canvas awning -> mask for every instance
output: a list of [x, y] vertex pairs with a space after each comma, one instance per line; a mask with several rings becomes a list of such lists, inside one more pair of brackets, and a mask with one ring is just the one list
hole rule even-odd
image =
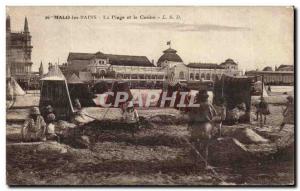
[[216, 79], [214, 86], [214, 104], [218, 105], [222, 99], [225, 99], [227, 109], [230, 110], [234, 109], [238, 104], [244, 103], [246, 106], [246, 114], [244, 122], [248, 122], [250, 121], [251, 101], [251, 85], [252, 79], [246, 76], [232, 76], [223, 74], [221, 78], [222, 79]]
[[50, 105], [54, 108], [56, 115], [57, 119], [69, 119], [71, 115], [74, 111], [69, 91], [65, 77], [58, 67], [59, 66], [53, 66], [49, 71], [41, 80], [41, 86], [40, 101], [39, 106], [42, 112], [43, 111], [44, 111], [46, 106]]
[[67, 83], [70, 84], [83, 84], [83, 83], [76, 74], [73, 73], [67, 80]]
[[43, 78], [39, 79], [43, 81], [45, 80], [58, 81], [63, 81], [67, 79], [65, 77], [57, 65], [56, 65], [51, 68], [50, 69], [47, 74], [44, 75]]

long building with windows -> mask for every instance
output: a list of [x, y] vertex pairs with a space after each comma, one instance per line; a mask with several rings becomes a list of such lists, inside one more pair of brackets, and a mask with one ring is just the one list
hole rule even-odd
[[193, 63], [185, 64], [179, 55], [178, 55], [176, 50], [171, 48], [171, 47], [163, 51], [163, 53], [158, 60], [156, 65], [145, 56], [122, 55], [106, 54], [101, 52], [91, 53], [69, 53], [67, 63], [60, 66], [61, 69], [65, 75], [70, 75], [74, 73], [80, 77], [82, 81], [94, 81], [116, 79], [126, 79], [133, 86], [140, 84], [147, 86], [153, 84], [149, 86], [154, 86], [158, 84], [169, 83], [173, 83], [195, 81], [205, 80], [214, 82], [216, 76], [220, 76], [224, 73], [235, 75], [240, 75], [241, 73], [238, 69], [238, 64], [231, 59], [228, 59], [224, 62], [220, 64], [212, 63]]
[[231, 59], [228, 59], [224, 62], [220, 64], [212, 63], [191, 63], [185, 64], [179, 55], [178, 55], [176, 50], [170, 48], [162, 52], [164, 53], [158, 60], [157, 66], [165, 70], [166, 76], [166, 80], [170, 83], [184, 82], [205, 80], [214, 82], [216, 76], [220, 76], [224, 73], [232, 75], [240, 75], [243, 73], [238, 70], [238, 64]]
[[275, 71], [270, 67], [265, 67], [262, 71], [256, 70], [249, 71], [245, 72], [245, 75], [250, 76], [256, 76], [258, 77], [263, 76], [264, 80], [264, 83], [267, 85], [294, 85], [294, 66], [292, 65], [281, 65], [277, 68], [276, 66]]

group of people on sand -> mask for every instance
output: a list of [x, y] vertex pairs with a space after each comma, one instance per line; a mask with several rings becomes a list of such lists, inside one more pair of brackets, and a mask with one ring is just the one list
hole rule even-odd
[[[210, 140], [219, 132], [219, 137], [222, 136], [222, 123], [225, 119], [227, 117], [228, 111], [226, 111], [226, 104], [223, 98], [218, 106], [213, 106], [208, 100], [208, 94], [206, 90], [199, 90], [196, 98], [196, 102], [200, 104], [200, 107], [191, 109], [188, 113], [189, 118], [189, 122], [188, 126], [190, 131], [191, 137], [191, 142], [194, 143], [198, 150], [202, 152], [206, 168], [209, 168], [208, 161], [208, 152]], [[286, 124], [290, 123], [294, 123], [294, 105], [292, 96], [288, 96], [287, 99], [286, 107], [283, 113], [284, 119], [280, 127], [280, 132]], [[260, 99], [262, 100], [256, 105], [257, 111], [257, 121], [259, 114], [264, 115], [270, 115], [268, 104], [264, 99]], [[246, 111], [246, 107], [244, 103], [236, 105], [237, 109], [241, 112]], [[215, 107], [219, 107], [216, 111]], [[266, 118], [263, 122], [266, 123]]]
[[22, 136], [22, 140], [26, 142], [31, 141], [41, 141], [52, 140], [59, 141], [59, 137], [56, 135], [55, 130], [55, 121], [56, 119], [52, 105], [48, 105], [45, 109], [45, 120], [44, 118], [41, 114], [40, 109], [36, 107], [31, 108], [29, 117], [25, 122], [23, 126], [21, 134]]
[[[222, 122], [225, 121], [228, 112], [226, 108], [226, 101], [222, 98], [219, 105], [213, 106], [208, 100], [209, 96], [207, 90], [202, 90], [200, 89], [196, 96], [196, 103], [199, 103], [200, 107], [191, 108], [187, 114], [189, 118], [188, 128], [191, 135], [191, 142], [193, 142], [199, 151], [203, 153], [204, 157], [205, 166], [209, 168], [207, 160], [209, 144], [212, 137], [218, 134], [222, 137]], [[22, 131], [22, 139], [25, 141], [36, 141], [55, 140], [59, 141], [59, 137], [55, 134], [55, 123], [56, 117], [53, 109], [51, 105], [46, 106], [45, 121], [38, 108], [34, 106], [31, 110], [29, 119], [25, 121]], [[135, 130], [139, 128], [139, 117], [134, 105], [132, 99], [121, 104], [120, 108], [122, 112], [123, 122], [127, 123], [128, 127], [132, 129], [132, 137], [134, 135]], [[284, 128], [285, 124], [292, 123], [294, 122], [294, 102], [292, 96], [288, 96], [286, 107], [283, 113], [284, 119], [280, 127], [280, 131]], [[262, 98], [259, 103], [255, 105], [256, 107], [257, 121], [259, 116], [265, 115], [264, 122], [266, 124], [266, 115], [270, 114], [268, 103]], [[246, 110], [246, 106], [242, 103], [237, 106], [239, 113]], [[74, 103], [75, 108], [80, 112], [81, 106], [79, 100]]]
[[[26, 142], [41, 141], [51, 140], [56, 141], [60, 141], [60, 137], [57, 134], [55, 130], [56, 124], [57, 119], [53, 107], [50, 105], [44, 108], [44, 112], [42, 116], [39, 107], [32, 107], [28, 118], [25, 122], [21, 131], [22, 141]], [[134, 132], [139, 128], [139, 117], [137, 112], [133, 105], [133, 101], [130, 100], [123, 103], [120, 107], [122, 115], [122, 121], [126, 123], [129, 129], [131, 129], [132, 136], [134, 136]], [[74, 108], [75, 110], [74, 115], [71, 119], [71, 122], [78, 125], [76, 121], [76, 116], [84, 115], [82, 110], [81, 105], [78, 99], [74, 99]]]
[[[44, 108], [42, 108], [42, 115], [40, 109], [37, 107], [32, 107], [30, 111], [29, 117], [25, 122], [22, 129], [21, 133], [22, 137], [22, 140], [26, 142], [33, 141], [44, 141], [49, 140], [56, 141], [60, 142], [60, 137], [56, 130], [58, 126], [58, 122], [54, 109], [51, 105], [48, 105]], [[80, 122], [76, 121], [76, 117], [79, 116], [84, 115], [84, 112], [82, 110], [81, 104], [78, 98], [75, 98], [73, 104], [74, 108], [74, 112], [70, 119], [71, 123], [75, 124], [76, 125], [80, 125]]]
[[[294, 99], [292, 96], [288, 96], [287, 99], [286, 106], [283, 112], [283, 121], [280, 126], [279, 131], [280, 131], [284, 128], [285, 124], [294, 124]], [[270, 112], [269, 105], [266, 101], [264, 97], [261, 97], [259, 101], [255, 104], [256, 112], [256, 120], [258, 121], [260, 117], [261, 122], [265, 125], [266, 124], [267, 116], [271, 114]]]

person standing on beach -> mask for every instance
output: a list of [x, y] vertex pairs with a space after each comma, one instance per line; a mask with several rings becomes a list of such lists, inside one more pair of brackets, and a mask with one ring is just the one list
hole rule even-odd
[[292, 96], [288, 96], [287, 99], [288, 100], [286, 104], [286, 107], [283, 113], [284, 118], [282, 123], [281, 123], [279, 131], [280, 131], [284, 128], [285, 124], [294, 124], [294, 98]]
[[132, 100], [127, 102], [121, 107], [123, 120], [126, 124], [130, 130], [132, 135], [133, 138], [134, 136], [134, 134], [137, 129], [139, 129], [139, 116], [137, 111], [134, 107], [133, 102]]
[[208, 102], [208, 98], [209, 96], [207, 92], [207, 90], [202, 90], [200, 89], [197, 95], [196, 99], [196, 103], [200, 103], [200, 107], [193, 108], [189, 111], [188, 116], [189, 114], [189, 127], [191, 135], [191, 141], [195, 143], [195, 147], [200, 150], [200, 152], [204, 154], [204, 158], [205, 168], [209, 168], [208, 163], [208, 154], [209, 144], [211, 140], [213, 135], [215, 132], [213, 122], [214, 118], [218, 115], [214, 107]]
[[263, 117], [263, 124], [266, 124], [266, 118], [267, 118], [266, 116], [270, 114], [269, 106], [267, 102], [265, 101], [264, 97], [261, 97], [260, 100], [260, 102], [259, 102], [255, 105], [256, 109], [256, 120], [258, 121], [260, 115], [261, 122]]

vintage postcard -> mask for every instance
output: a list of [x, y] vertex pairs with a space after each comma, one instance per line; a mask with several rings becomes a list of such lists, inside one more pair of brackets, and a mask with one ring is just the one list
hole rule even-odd
[[81, 185], [116, 186], [177, 186], [295, 186], [295, 152], [294, 81], [295, 77], [294, 62], [294, 7], [275, 6], [223, 7], [177, 6], [114, 6], [6, 6], [6, 179], [9, 186]]

